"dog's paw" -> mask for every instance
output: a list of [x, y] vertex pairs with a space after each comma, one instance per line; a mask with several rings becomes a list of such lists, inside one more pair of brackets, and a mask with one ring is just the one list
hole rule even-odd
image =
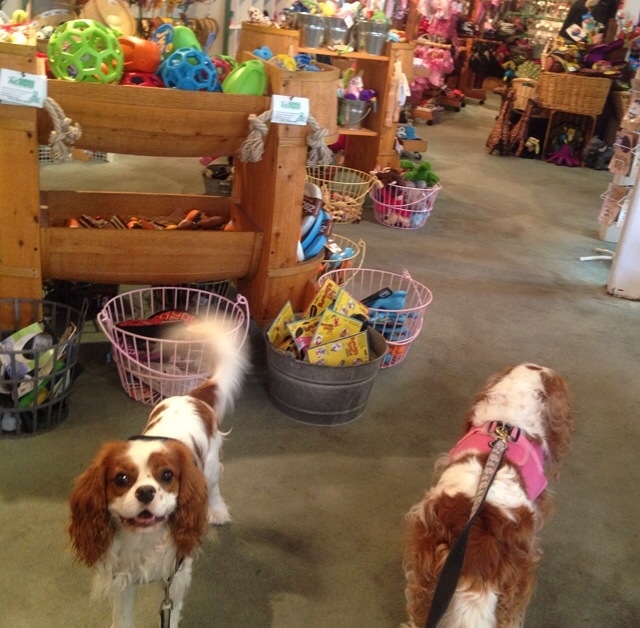
[[209, 509], [208, 520], [210, 525], [223, 525], [227, 523], [231, 522], [231, 516], [225, 504], [218, 507], [214, 509]]

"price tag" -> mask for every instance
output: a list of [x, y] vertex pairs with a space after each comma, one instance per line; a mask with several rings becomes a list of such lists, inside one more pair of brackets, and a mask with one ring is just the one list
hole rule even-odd
[[309, 99], [307, 98], [286, 96], [282, 95], [272, 95], [272, 109], [271, 122], [275, 123], [297, 125], [306, 125], [309, 117]]
[[47, 95], [47, 80], [45, 75], [30, 74], [7, 69], [0, 69], [0, 101], [7, 104], [30, 106], [42, 108]]

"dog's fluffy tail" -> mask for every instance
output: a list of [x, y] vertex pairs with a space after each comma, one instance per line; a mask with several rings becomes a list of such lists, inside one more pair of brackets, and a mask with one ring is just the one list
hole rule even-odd
[[249, 368], [249, 358], [247, 345], [242, 343], [242, 331], [232, 331], [236, 324], [223, 317], [215, 317], [181, 327], [179, 333], [172, 335], [175, 340], [185, 340], [193, 342], [205, 342], [205, 350], [208, 354], [209, 364], [205, 358], [202, 370], [206, 370], [212, 374], [210, 380], [201, 387], [209, 387], [212, 382], [215, 386], [214, 394], [209, 402], [213, 405], [220, 419], [233, 407], [233, 403], [239, 392], [245, 375]]

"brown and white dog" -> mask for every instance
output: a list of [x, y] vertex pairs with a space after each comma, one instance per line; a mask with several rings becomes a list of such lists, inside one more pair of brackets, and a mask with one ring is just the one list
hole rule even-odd
[[206, 334], [213, 364], [211, 378], [187, 395], [166, 398], [153, 409], [143, 433], [128, 440], [106, 443], [86, 470], [77, 478], [70, 497], [71, 517], [69, 532], [78, 560], [96, 568], [93, 591], [95, 597], [113, 600], [112, 628], [128, 628], [133, 626], [136, 585], [157, 581], [166, 583], [172, 604], [170, 628], [178, 627], [183, 600], [191, 580], [193, 556], [207, 530], [207, 523], [222, 524], [230, 521], [229, 511], [220, 493], [219, 484], [221, 470], [220, 453], [224, 434], [218, 429], [224, 413], [232, 404], [248, 364], [246, 353], [227, 331], [224, 321], [209, 321], [188, 326], [188, 333], [201, 338]]
[[492, 375], [468, 411], [463, 430], [464, 436], [452, 450], [437, 461], [435, 468], [436, 483], [408, 513], [404, 559], [407, 605], [411, 626], [425, 627], [440, 573], [451, 548], [467, 524], [482, 471], [495, 437], [493, 430], [496, 425], [505, 424], [515, 429], [510, 433], [516, 440], [510, 442], [484, 503], [471, 527], [465, 556], [457, 586], [447, 610], [439, 624], [440, 628], [509, 628], [523, 626], [526, 609], [534, 588], [534, 571], [542, 555], [538, 534], [551, 513], [552, 497], [547, 487], [547, 477], [557, 479], [561, 462], [570, 447], [573, 434], [573, 406], [565, 381], [550, 369], [532, 364], [522, 364]]

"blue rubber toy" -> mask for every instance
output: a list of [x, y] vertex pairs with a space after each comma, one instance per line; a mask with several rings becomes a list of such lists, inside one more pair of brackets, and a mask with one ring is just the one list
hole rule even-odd
[[270, 60], [274, 55], [274, 54], [268, 46], [264, 45], [260, 48], [254, 49], [253, 54], [262, 59], [266, 61]]
[[166, 87], [192, 91], [206, 91], [210, 92], [221, 91], [216, 68], [211, 59], [203, 52], [188, 48], [180, 48], [168, 56], [161, 64], [157, 72], [164, 83]]
[[405, 308], [405, 303], [407, 294], [407, 290], [398, 290], [392, 292], [390, 296], [375, 299], [375, 300], [367, 305], [371, 309], [394, 310], [401, 310]]

